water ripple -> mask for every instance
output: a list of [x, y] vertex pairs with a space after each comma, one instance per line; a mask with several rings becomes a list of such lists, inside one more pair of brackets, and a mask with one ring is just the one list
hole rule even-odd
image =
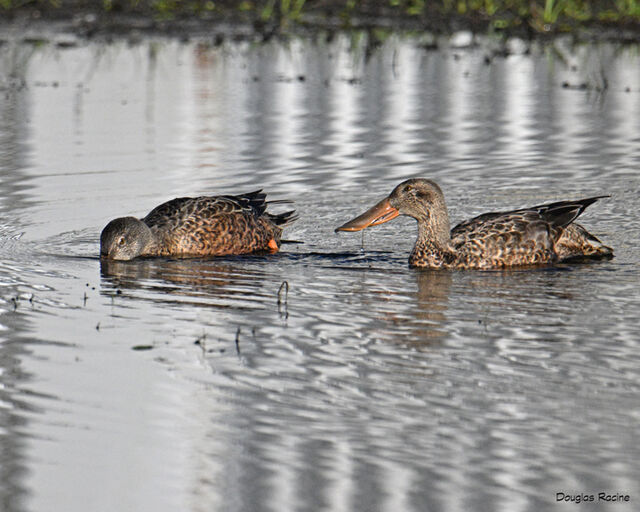
[[[70, 47], [0, 44], [0, 127], [0, 466], [11, 473], [0, 492], [23, 499], [35, 509], [74, 510], [89, 500], [100, 508], [189, 509], [242, 510], [540, 510], [552, 508], [556, 492], [596, 492], [613, 488], [640, 496], [637, 441], [639, 383], [637, 254], [640, 226], [637, 210], [639, 149], [636, 126], [639, 116], [637, 51], [607, 44], [575, 46], [568, 40], [504, 43], [518, 50], [502, 57], [500, 44], [465, 33], [428, 50], [424, 38], [394, 35], [384, 40], [358, 33], [266, 43], [148, 40], [139, 43], [86, 41]], [[478, 272], [430, 272], [408, 269], [407, 258], [415, 236], [415, 221], [403, 218], [360, 234], [334, 234], [333, 229], [381, 199], [402, 179], [420, 175], [437, 180], [443, 187], [454, 223], [484, 212], [582, 196], [611, 194], [584, 213], [583, 223], [617, 251], [612, 262], [522, 271]], [[285, 238], [305, 243], [284, 245], [280, 254], [192, 260], [152, 259], [124, 263], [98, 260], [99, 232], [110, 219], [124, 215], [143, 216], [160, 202], [179, 196], [246, 192], [260, 188], [273, 199], [293, 199], [301, 218], [285, 231]], [[122, 488], [124, 481], [136, 481], [135, 490]]]

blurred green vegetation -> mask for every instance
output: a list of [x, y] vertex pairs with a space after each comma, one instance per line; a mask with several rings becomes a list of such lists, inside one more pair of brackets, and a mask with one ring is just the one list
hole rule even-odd
[[103, 13], [119, 12], [145, 16], [166, 20], [197, 16], [213, 20], [247, 20], [284, 26], [332, 23], [348, 28], [356, 23], [401, 28], [407, 25], [431, 28], [439, 26], [444, 29], [463, 26], [491, 30], [505, 30], [524, 27], [533, 32], [563, 32], [586, 26], [640, 26], [640, 0], [0, 0], [0, 13], [30, 9], [59, 16], [84, 10]]

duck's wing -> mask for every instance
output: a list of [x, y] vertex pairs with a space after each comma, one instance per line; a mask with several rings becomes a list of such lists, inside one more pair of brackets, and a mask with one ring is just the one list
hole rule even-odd
[[498, 234], [512, 231], [521, 232], [539, 223], [545, 224], [559, 235], [564, 228], [573, 222], [590, 205], [599, 199], [607, 196], [598, 196], [574, 201], [563, 201], [535, 206], [506, 212], [496, 212], [486, 213], [461, 223], [454, 227], [451, 232], [452, 238], [468, 236], [477, 233], [489, 234], [494, 233]]
[[237, 215], [257, 218], [264, 214], [267, 207], [266, 194], [259, 190], [248, 194], [219, 196], [206, 196], [193, 198], [187, 197], [177, 198], [164, 203], [153, 209], [143, 220], [150, 227], [158, 229], [174, 229], [182, 225], [189, 219], [197, 219], [201, 222], [208, 223], [223, 215]]
[[278, 249], [283, 226], [296, 219], [291, 211], [278, 215], [272, 215], [266, 212], [267, 205], [265, 193], [257, 191], [244, 195], [188, 198], [178, 198], [167, 202], [152, 210], [143, 220], [155, 234], [161, 247], [161, 254], [172, 255], [209, 255], [240, 254], [263, 250], [273, 251]]
[[554, 227], [565, 227], [572, 223], [576, 218], [582, 214], [587, 207], [594, 203], [599, 199], [609, 197], [608, 195], [603, 195], [572, 201], [563, 201], [531, 207], [516, 211], [516, 212], [525, 211], [536, 211], [540, 217]]
[[522, 236], [525, 232], [528, 236], [535, 236], [539, 233], [549, 234], [549, 223], [543, 220], [537, 212], [532, 210], [524, 210], [519, 211], [487, 213], [463, 222], [454, 227], [451, 232], [451, 236], [454, 243], [466, 240], [476, 240], [485, 239], [493, 237], [510, 237], [516, 235]]
[[564, 254], [556, 245], [559, 240], [564, 240], [563, 234], [574, 221], [588, 206], [596, 201], [599, 196], [576, 201], [565, 201], [547, 204], [506, 212], [487, 213], [464, 222], [454, 227], [451, 233], [452, 242], [456, 250], [470, 260], [474, 258], [486, 262], [495, 267], [502, 266], [536, 264], [556, 261], [563, 258]]
[[471, 268], [500, 268], [521, 265], [529, 265], [550, 263], [557, 259], [554, 249], [554, 239], [560, 234], [534, 210], [517, 211], [485, 214], [460, 224], [453, 229], [451, 235], [453, 248], [463, 266]]

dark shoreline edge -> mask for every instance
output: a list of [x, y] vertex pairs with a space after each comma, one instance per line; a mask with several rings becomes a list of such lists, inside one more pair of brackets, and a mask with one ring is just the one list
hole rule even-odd
[[389, 7], [390, 3], [376, 2], [363, 2], [346, 15], [338, 8], [344, 3], [339, 1], [315, 2], [303, 12], [285, 15], [281, 11], [281, 0], [270, 2], [277, 7], [267, 18], [257, 4], [250, 10], [241, 10], [238, 5], [250, 3], [222, 0], [222, 4], [202, 1], [198, 5], [215, 5], [215, 9], [194, 11], [193, 4], [173, 2], [173, 10], [162, 12], [157, 9], [160, 2], [152, 3], [139, 0], [134, 2], [116, 1], [61, 0], [59, 8], [47, 0], [15, 7], [0, 8], [0, 29], [5, 36], [0, 36], [0, 44], [10, 33], [43, 32], [70, 33], [82, 38], [106, 39], [123, 36], [167, 36], [187, 40], [193, 38], [212, 38], [213, 44], [221, 44], [225, 39], [259, 41], [303, 35], [323, 34], [328, 37], [337, 32], [360, 31], [368, 32], [372, 38], [382, 40], [392, 32], [419, 34], [424, 33], [445, 36], [464, 31], [506, 39], [516, 37], [527, 40], [553, 39], [558, 36], [569, 36], [577, 42], [594, 41], [610, 41], [626, 44], [640, 43], [640, 15], [636, 17], [619, 15], [618, 19], [581, 21], [561, 19], [552, 24], [545, 23], [541, 13], [519, 16], [503, 11], [492, 17], [481, 11], [470, 11], [465, 14], [443, 13], [441, 4], [432, 4], [428, 10], [414, 16]]

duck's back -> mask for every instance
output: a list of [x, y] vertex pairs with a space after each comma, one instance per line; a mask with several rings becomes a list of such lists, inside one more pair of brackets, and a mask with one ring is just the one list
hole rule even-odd
[[177, 198], [162, 204], [150, 212], [143, 220], [150, 227], [158, 242], [157, 255], [171, 256], [244, 254], [262, 250], [273, 251], [278, 250], [282, 227], [289, 221], [293, 220], [293, 212], [279, 215], [266, 214], [266, 194], [257, 191], [245, 195], [187, 198]]
[[[579, 251], [584, 256], [591, 244], [587, 238], [600, 242], [580, 226], [572, 222], [590, 205], [600, 197], [594, 197], [576, 201], [565, 201], [536, 206], [507, 212], [487, 213], [464, 222], [453, 228], [451, 232], [452, 242], [463, 264], [477, 268], [488, 268], [548, 263], [576, 256]], [[575, 242], [570, 249], [563, 249], [568, 233], [572, 235], [571, 240]]]
[[451, 234], [452, 242], [462, 266], [468, 268], [497, 268], [510, 266], [549, 263], [557, 259], [554, 249], [554, 241], [559, 234], [558, 229], [542, 219], [535, 211], [525, 210], [503, 213], [488, 213], [462, 223], [453, 228]]

